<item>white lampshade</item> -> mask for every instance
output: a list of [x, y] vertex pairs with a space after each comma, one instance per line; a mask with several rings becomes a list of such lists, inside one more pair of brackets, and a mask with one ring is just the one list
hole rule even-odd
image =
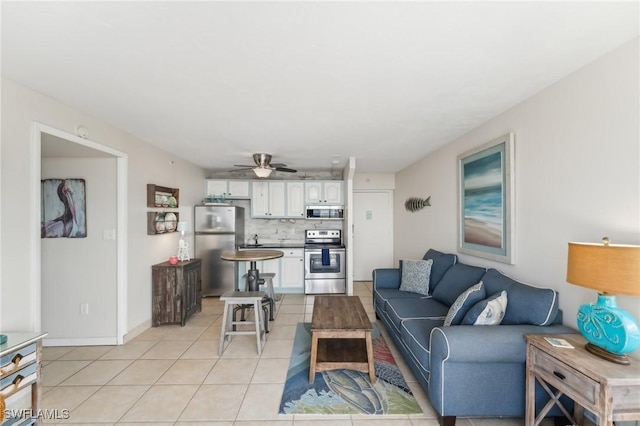
[[187, 231], [188, 226], [188, 222], [182, 222], [182, 221], [177, 223], [177, 228], [175, 229], [179, 232], [182, 232]]
[[266, 178], [271, 174], [272, 170], [273, 169], [262, 167], [257, 167], [253, 169], [253, 170], [257, 177], [262, 178]]

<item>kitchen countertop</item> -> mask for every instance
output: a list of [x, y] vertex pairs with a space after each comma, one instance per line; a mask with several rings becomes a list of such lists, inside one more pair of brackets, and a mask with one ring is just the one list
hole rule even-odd
[[248, 244], [242, 244], [238, 246], [238, 249], [267, 249], [290, 248], [304, 248], [304, 242], [270, 242], [268, 243], [259, 243], [258, 245]]

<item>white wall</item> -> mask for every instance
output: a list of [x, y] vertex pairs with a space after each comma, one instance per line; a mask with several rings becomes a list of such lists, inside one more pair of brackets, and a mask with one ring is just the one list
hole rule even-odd
[[[42, 158], [42, 179], [53, 178], [79, 178], [85, 180], [87, 238], [46, 238], [41, 240], [42, 324], [42, 328], [48, 332], [47, 339], [70, 339], [79, 338], [96, 339], [109, 337], [115, 339], [117, 335], [116, 324], [117, 293], [116, 268], [116, 240], [103, 240], [102, 229], [116, 229], [116, 158]], [[90, 315], [80, 315], [80, 303], [88, 303]]]
[[356, 173], [354, 176], [354, 190], [391, 190], [395, 189], [395, 174], [387, 173]]
[[[163, 186], [180, 188], [180, 220], [193, 221], [193, 206], [202, 200], [205, 171], [105, 123], [4, 78], [2, 84], [2, 143], [1, 148], [2, 198], [12, 203], [3, 202], [1, 216], [2, 224], [0, 294], [1, 311], [0, 330], [34, 330], [34, 313], [29, 306], [32, 295], [30, 283], [40, 265], [31, 265], [29, 261], [32, 252], [31, 233], [40, 231], [31, 226], [31, 213], [39, 216], [39, 212], [29, 212], [30, 196], [34, 181], [31, 139], [32, 123], [36, 121], [72, 134], [80, 124], [88, 128], [90, 140], [128, 154], [128, 276], [128, 330], [150, 322], [151, 312], [151, 265], [164, 261], [177, 251], [178, 234], [146, 236], [146, 183], [153, 183]], [[193, 248], [193, 232], [185, 235]]]
[[[574, 326], [578, 305], [596, 300], [596, 292], [566, 283], [567, 242], [572, 241], [598, 242], [605, 234], [615, 243], [640, 244], [640, 189], [639, 80], [638, 39], [635, 39], [447, 145], [397, 174], [396, 179], [395, 234], [394, 243], [396, 260], [404, 258], [420, 258], [429, 247], [455, 253], [457, 245], [457, 155], [509, 132], [515, 132], [515, 167], [516, 265], [496, 263], [465, 255], [459, 256], [462, 262], [496, 268], [517, 279], [558, 290], [566, 324]], [[431, 195], [431, 206], [416, 213], [407, 213], [400, 201], [412, 196]], [[620, 296], [617, 303], [640, 320], [640, 304], [638, 298]]]

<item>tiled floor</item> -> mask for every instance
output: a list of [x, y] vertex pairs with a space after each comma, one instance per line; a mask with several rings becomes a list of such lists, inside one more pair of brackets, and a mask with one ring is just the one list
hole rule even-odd
[[[297, 323], [311, 320], [313, 296], [286, 295], [278, 302], [276, 320], [270, 323], [270, 331], [262, 355], [257, 356], [255, 336], [236, 336], [221, 357], [217, 356], [223, 305], [216, 297], [203, 299], [203, 310], [189, 319], [185, 327], [167, 325], [149, 329], [122, 346], [60, 347], [46, 347], [43, 351], [43, 408], [51, 410], [69, 410], [69, 419], [52, 420], [47, 423], [63, 423], [113, 425], [237, 425], [250, 426], [255, 424], [280, 426], [291, 425], [358, 425], [437, 426], [436, 415], [420, 386], [399, 356], [395, 357], [423, 409], [423, 415], [399, 416], [323, 416], [279, 415], [278, 410]], [[457, 426], [514, 426], [523, 424], [522, 419], [458, 419]], [[371, 319], [375, 320], [372, 302], [370, 282], [357, 282], [354, 294], [361, 297], [363, 304]], [[386, 341], [396, 354], [392, 340], [387, 337]]]

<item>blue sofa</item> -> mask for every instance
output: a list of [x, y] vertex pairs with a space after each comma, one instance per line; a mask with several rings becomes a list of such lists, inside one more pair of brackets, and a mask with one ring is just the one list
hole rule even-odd
[[[577, 333], [574, 329], [562, 325], [562, 313], [558, 308], [558, 294], [554, 290], [534, 287], [516, 281], [495, 270], [457, 263], [457, 256], [430, 249], [423, 258], [431, 269], [427, 271], [428, 287], [419, 293], [401, 290], [403, 263], [398, 267], [373, 270], [373, 301], [377, 318], [381, 321], [425, 391], [438, 414], [441, 426], [453, 426], [457, 417], [525, 417], [525, 395], [526, 343], [523, 336], [527, 334]], [[479, 311], [486, 312], [487, 301], [495, 299], [499, 295], [506, 299], [506, 310], [501, 311], [504, 315], [499, 325], [472, 325]], [[536, 407], [542, 407], [549, 400], [545, 391], [537, 384]], [[548, 415], [561, 417], [561, 412], [555, 408]], [[565, 406], [572, 407], [572, 401], [565, 401]]]

